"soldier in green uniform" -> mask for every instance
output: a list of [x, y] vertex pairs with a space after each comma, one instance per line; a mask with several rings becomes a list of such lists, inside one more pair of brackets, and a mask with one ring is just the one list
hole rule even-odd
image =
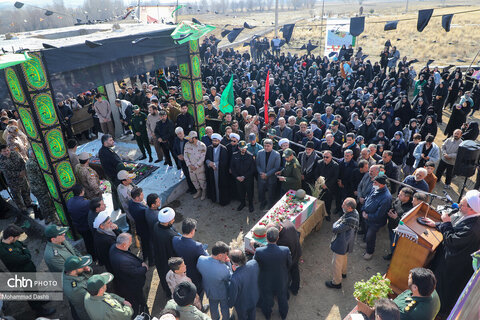
[[[0, 258], [10, 272], [36, 272], [36, 267], [31, 259], [31, 255], [28, 248], [19, 240], [20, 236], [25, 232], [21, 228], [13, 224], [6, 227], [3, 231], [2, 240], [0, 243]], [[28, 301], [31, 308], [36, 312], [37, 316], [41, 316], [46, 317], [56, 312], [55, 308], [45, 308], [43, 305], [47, 302], [39, 301]]]
[[113, 275], [107, 272], [95, 275], [93, 275], [87, 282], [87, 293], [85, 294], [84, 303], [85, 308], [91, 320], [130, 320], [133, 314], [133, 310], [130, 303], [123, 298], [115, 294], [106, 292], [106, 284], [110, 283], [113, 279]]
[[29, 158], [27, 161], [25, 166], [26, 170], [26, 174], [30, 186], [30, 190], [37, 199], [42, 215], [45, 220], [46, 224], [55, 223], [59, 223], [59, 220], [56, 214], [56, 210], [52, 200], [42, 172], [35, 157], [33, 150], [29, 148], [28, 154]]
[[84, 298], [87, 292], [87, 282], [91, 275], [92, 269], [89, 267], [92, 262], [92, 257], [88, 255], [83, 257], [71, 256], [65, 261], [63, 279], [63, 291], [69, 302], [73, 319], [82, 320], [90, 320], [90, 319], [84, 306]]
[[434, 274], [431, 270], [423, 268], [415, 268], [410, 271], [408, 281], [409, 290], [406, 290], [396, 297], [394, 301], [397, 305], [400, 311], [400, 320], [434, 320], [440, 309], [440, 299], [435, 289], [436, 285], [436, 279]]
[[148, 152], [149, 158], [149, 162], [153, 161], [151, 148], [149, 142], [146, 123], [147, 123], [147, 115], [141, 111], [138, 105], [134, 105], [133, 108], [134, 113], [131, 120], [131, 126], [138, 146], [143, 155], [140, 160], [146, 159], [146, 152]]
[[294, 151], [288, 147], [283, 153], [283, 157], [286, 159], [285, 167], [280, 173], [278, 177], [279, 181], [281, 181], [281, 195], [285, 194], [289, 189], [297, 190], [301, 188], [301, 167], [298, 161], [294, 155]]
[[50, 272], [62, 272], [64, 268], [65, 261], [71, 256], [81, 256], [80, 252], [76, 249], [65, 239], [65, 235], [69, 228], [67, 227], [62, 227], [55, 225], [48, 225], [45, 230], [45, 237], [47, 238], [47, 242], [44, 253], [44, 259], [48, 267]]
[[261, 145], [263, 145], [265, 140], [267, 139], [271, 139], [273, 143], [273, 150], [279, 150], [278, 140], [275, 138], [276, 134], [276, 130], [272, 128], [270, 129], [269, 129], [267, 133], [267, 137], [263, 139], [262, 138]]

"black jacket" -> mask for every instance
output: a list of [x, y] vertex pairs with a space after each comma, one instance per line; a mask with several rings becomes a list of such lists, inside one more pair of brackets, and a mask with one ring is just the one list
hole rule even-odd
[[185, 135], [188, 135], [190, 131], [194, 130], [194, 119], [192, 115], [188, 113], [184, 114], [186, 115], [180, 114], [178, 115], [176, 121], [176, 127], [182, 127], [183, 130]]
[[106, 270], [111, 273], [113, 273], [109, 257], [109, 253], [110, 249], [116, 242], [116, 236], [110, 235], [103, 233], [94, 230], [93, 233], [94, 245], [99, 262], [106, 267]]
[[172, 143], [175, 136], [174, 130], [174, 126], [172, 121], [168, 119], [167, 118], [165, 122], [159, 121], [157, 123], [155, 128], [154, 133], [157, 138], [162, 138], [163, 141], [166, 142]]
[[98, 155], [100, 160], [101, 165], [108, 179], [115, 183], [119, 183], [117, 177], [117, 173], [122, 170], [127, 170], [123, 162], [119, 156], [115, 152], [112, 148], [102, 146], [99, 151]]
[[342, 146], [338, 143], [334, 141], [334, 143], [330, 146], [328, 145], [326, 141], [323, 141], [321, 145], [321, 151], [328, 150], [330, 150], [331, 151], [334, 158], [341, 159], [343, 156], [341, 149], [342, 149]]
[[117, 248], [116, 245], [112, 245], [109, 251], [109, 257], [113, 272], [116, 293], [128, 301], [134, 306], [142, 303], [143, 293], [143, 288], [145, 284], [147, 268], [142, 265], [142, 260], [129, 251], [123, 251]]
[[279, 234], [279, 238], [276, 245], [283, 246], [289, 247], [292, 258], [292, 264], [298, 264], [302, 253], [299, 237], [299, 233], [296, 229], [294, 224], [290, 220], [286, 220], [282, 222], [282, 229]]
[[173, 248], [172, 241], [173, 237], [179, 235], [174, 228], [165, 226], [159, 223], [156, 223], [153, 229], [153, 233], [152, 237], [154, 249], [154, 255], [156, 268], [159, 275], [162, 286], [164, 290], [168, 293], [170, 290], [166, 281], [166, 275], [169, 270], [168, 263], [168, 259], [172, 257], [177, 256]]
[[325, 178], [325, 184], [329, 190], [330, 192], [334, 192], [336, 190], [337, 186], [337, 181], [339, 177], [339, 167], [338, 163], [334, 160], [333, 160], [328, 164], [325, 163], [324, 160], [319, 160], [316, 167], [316, 172], [315, 176], [317, 177], [322, 176]]
[[257, 248], [254, 258], [259, 265], [260, 269], [259, 280], [259, 284], [261, 295], [263, 295], [274, 292], [279, 296], [282, 294], [287, 294], [289, 278], [289, 270], [292, 264], [292, 257], [289, 248], [284, 246], [279, 246], [275, 244], [269, 244], [266, 246]]
[[240, 151], [236, 151], [238, 152], [234, 152], [232, 158], [230, 162], [230, 168], [232, 176], [235, 178], [243, 176], [247, 179], [253, 178], [256, 168], [255, 162], [253, 158], [252, 154], [247, 151], [243, 156]]

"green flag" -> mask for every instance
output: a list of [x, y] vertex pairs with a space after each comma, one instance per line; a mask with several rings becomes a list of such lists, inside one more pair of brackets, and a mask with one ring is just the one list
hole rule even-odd
[[196, 40], [208, 33], [212, 31], [217, 28], [215, 26], [207, 25], [202, 25], [198, 24], [188, 21], [183, 21], [178, 24], [174, 31], [171, 33], [171, 37], [179, 44], [183, 44], [184, 43], [192, 40]]
[[219, 106], [219, 110], [223, 113], [229, 113], [233, 112], [234, 108], [234, 102], [233, 79], [233, 75], [232, 75], [229, 82], [225, 88], [221, 96], [221, 101]]
[[31, 59], [30, 55], [29, 57], [26, 51], [22, 54], [10, 54], [0, 55], [0, 69], [2, 69], [19, 64]]

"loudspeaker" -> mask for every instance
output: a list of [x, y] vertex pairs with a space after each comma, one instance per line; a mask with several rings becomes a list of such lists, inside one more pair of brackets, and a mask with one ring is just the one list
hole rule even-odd
[[455, 163], [454, 170], [453, 174], [456, 175], [466, 177], [470, 177], [475, 174], [476, 169], [480, 155], [480, 144], [471, 140], [467, 140], [462, 142], [459, 146]]

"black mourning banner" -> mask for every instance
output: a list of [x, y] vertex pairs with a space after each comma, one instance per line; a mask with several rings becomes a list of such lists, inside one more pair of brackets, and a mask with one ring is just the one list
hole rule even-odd
[[453, 18], [453, 14], [447, 14], [442, 16], [442, 27], [446, 30], [444, 31], [449, 32], [450, 30], [451, 22]]
[[386, 22], [385, 26], [384, 27], [384, 31], [396, 30], [397, 28], [398, 20], [393, 20], [395, 21], [390, 21]]
[[432, 15], [434, 10], [432, 9], [426, 9], [422, 10], [419, 10], [418, 15], [417, 26], [417, 30], [418, 32], [422, 32], [428, 24], [430, 19]]
[[364, 31], [365, 21], [365, 17], [352, 17], [350, 21], [350, 34], [354, 36], [358, 36], [359, 35]]
[[238, 36], [244, 29], [245, 28], [234, 28], [229, 34], [228, 32], [227, 39], [228, 39], [230, 43], [234, 42], [235, 40]]
[[282, 29], [283, 33], [283, 37], [285, 40], [287, 44], [288, 44], [292, 36], [295, 25], [296, 24], [285, 24]]

